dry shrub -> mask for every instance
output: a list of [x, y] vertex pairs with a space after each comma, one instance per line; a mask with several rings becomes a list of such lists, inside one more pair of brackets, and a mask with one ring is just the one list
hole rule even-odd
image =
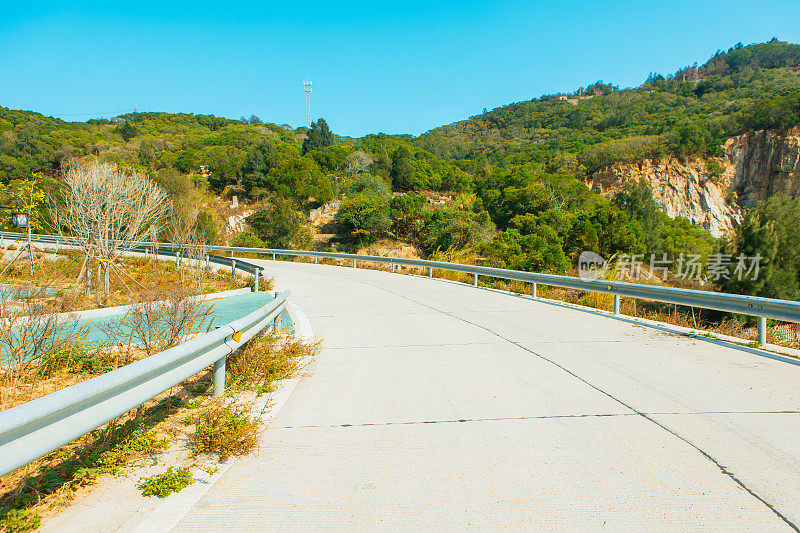
[[228, 387], [237, 390], [252, 390], [258, 393], [269, 392], [271, 382], [289, 377], [298, 369], [301, 362], [304, 358], [316, 355], [320, 349], [320, 342], [309, 343], [290, 337], [280, 336], [272, 331], [251, 341], [228, 357], [227, 366], [227, 379]]
[[197, 292], [201, 291], [203, 281], [208, 277], [210, 269], [206, 269], [206, 258], [209, 251], [207, 246], [198, 242], [190, 242], [187, 246], [185, 252], [186, 259], [189, 259], [191, 276]]
[[196, 427], [194, 437], [194, 454], [211, 453], [219, 455], [220, 460], [224, 461], [230, 457], [247, 454], [255, 448], [258, 442], [259, 428], [259, 418], [251, 416], [251, 405], [245, 404], [227, 403], [221, 400], [213, 402], [206, 408], [192, 415], [186, 419], [187, 423]]
[[210, 329], [212, 320], [210, 313], [214, 304], [202, 301], [187, 293], [178, 286], [172, 286], [167, 300], [145, 300], [131, 307], [128, 312], [117, 319], [109, 322], [101, 327], [109, 340], [116, 344], [129, 347], [138, 346], [149, 356], [178, 344], [183, 337], [199, 332], [204, 328]]
[[57, 356], [85, 338], [88, 329], [80, 327], [74, 318], [52, 314], [50, 305], [41, 301], [42, 292], [34, 288], [25, 288], [18, 291], [10, 291], [0, 301], [0, 359], [0, 382], [4, 395], [13, 395], [19, 385], [37, 380], [39, 364], [46, 358]]

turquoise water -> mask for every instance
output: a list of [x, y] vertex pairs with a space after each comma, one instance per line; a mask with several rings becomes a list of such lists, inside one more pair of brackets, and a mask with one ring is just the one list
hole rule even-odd
[[[274, 299], [270, 293], [264, 292], [248, 293], [204, 303], [212, 305], [209, 317], [213, 320], [211, 324], [213, 328], [221, 326], [243, 317], [262, 307]], [[86, 345], [102, 346], [111, 343], [101, 327], [113, 321], [119, 321], [125, 314], [124, 313], [107, 317], [80, 319], [78, 325], [84, 329], [88, 328], [87, 336], [83, 342]], [[289, 333], [293, 330], [292, 322], [285, 308], [280, 315], [282, 332]], [[123, 333], [129, 333], [130, 329], [123, 324], [122, 329]]]

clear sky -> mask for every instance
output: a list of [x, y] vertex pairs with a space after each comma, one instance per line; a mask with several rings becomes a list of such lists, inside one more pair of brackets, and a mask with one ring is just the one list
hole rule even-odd
[[376, 132], [417, 134], [508, 103], [573, 89], [601, 79], [624, 87], [639, 85], [651, 70], [666, 74], [695, 61], [704, 62], [719, 48], [777, 38], [800, 43], [800, 0], [687, 0], [453, 1], [235, 2], [132, 1], [128, 2], [0, 1], [0, 106], [28, 109], [70, 120], [84, 120], [136, 110], [205, 113], [235, 118], [254, 114], [267, 121], [296, 126], [304, 124], [303, 80], [307, 74], [313, 81], [312, 117], [324, 117], [336, 133], [354, 136]]

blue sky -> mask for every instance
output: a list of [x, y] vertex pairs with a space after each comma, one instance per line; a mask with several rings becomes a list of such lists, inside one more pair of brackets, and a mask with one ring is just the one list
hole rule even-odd
[[138, 110], [207, 113], [235, 118], [255, 114], [267, 121], [298, 126], [304, 122], [303, 80], [308, 73], [313, 82], [312, 117], [325, 117], [336, 133], [353, 136], [376, 132], [418, 134], [504, 104], [579, 87], [600, 79], [626, 87], [640, 84], [650, 71], [668, 73], [695, 61], [704, 62], [716, 49], [742, 43], [763, 42], [772, 37], [800, 43], [800, 4], [797, 0], [653, 1], [500, 1], [313, 2], [138, 2], [102, 3], [41, 1], [31, 5], [0, 0], [0, 106], [28, 109], [74, 121]]

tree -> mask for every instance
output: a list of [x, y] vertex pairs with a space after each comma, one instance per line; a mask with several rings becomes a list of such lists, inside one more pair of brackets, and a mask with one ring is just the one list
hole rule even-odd
[[[749, 210], [733, 241], [733, 265], [730, 280], [719, 279], [720, 288], [724, 291], [757, 296], [793, 300], [800, 300], [800, 234], [797, 230], [800, 225], [800, 199], [793, 199], [783, 196], [775, 196], [766, 200]], [[755, 255], [760, 257], [757, 277], [753, 271], [739, 279], [739, 274], [733, 275], [733, 269], [738, 263], [737, 257], [741, 254], [747, 258], [746, 267], [750, 266]]]
[[303, 155], [314, 150], [320, 150], [334, 143], [334, 136], [327, 123], [322, 117], [316, 121], [312, 122], [306, 138], [303, 143]]
[[476, 246], [485, 241], [489, 240], [495, 233], [495, 228], [488, 214], [482, 207], [482, 202], [473, 195], [469, 194], [461, 194], [444, 208], [434, 209], [425, 214], [425, 224], [419, 235], [419, 241], [423, 248], [429, 253], [441, 250], [448, 251], [462, 249], [468, 246]]
[[523, 235], [515, 229], [510, 229], [495, 236], [493, 240], [482, 245], [480, 250], [490, 258], [488, 265], [507, 269], [538, 272], [547, 271], [561, 274], [565, 273], [570, 263], [563, 251], [561, 241], [557, 234], [552, 228], [545, 226], [537, 234]]
[[337, 218], [345, 231], [361, 246], [366, 245], [384, 236], [388, 233], [391, 223], [387, 198], [360, 194], [343, 201], [337, 213]]
[[274, 143], [266, 139], [261, 139], [247, 151], [241, 167], [242, 179], [242, 183], [248, 194], [255, 188], [266, 188], [268, 185], [266, 177], [272, 169], [278, 165], [278, 156], [277, 149]]
[[406, 147], [401, 145], [394, 152], [392, 156], [391, 170], [390, 175], [392, 183], [394, 189], [399, 190], [409, 190], [413, 189], [415, 184], [414, 179], [414, 168], [412, 162], [412, 157], [410, 151]]
[[163, 225], [163, 217], [169, 206], [166, 193], [147, 176], [138, 172], [120, 169], [113, 163], [94, 161], [88, 164], [71, 163], [64, 174], [60, 200], [51, 198], [50, 213], [56, 228], [60, 231], [65, 229], [73, 236], [78, 237], [86, 258], [76, 284], [80, 282], [89, 261], [96, 261], [102, 265], [104, 273], [104, 294], [106, 301], [110, 293], [110, 270], [118, 256], [132, 247], [134, 241], [143, 241], [153, 226], [157, 230]]
[[644, 234], [645, 243], [648, 253], [658, 253], [661, 248], [661, 233], [664, 215], [654, 199], [652, 188], [643, 177], [636, 181], [630, 181], [626, 182], [622, 191], [617, 192], [613, 199], [613, 203], [627, 212], [632, 219], [638, 221]]
[[352, 176], [361, 172], [365, 172], [373, 162], [373, 158], [361, 150], [348, 154], [344, 161], [344, 170], [347, 176]]
[[281, 196], [276, 196], [268, 207], [253, 214], [247, 220], [256, 236], [268, 246], [282, 249], [307, 248], [311, 242], [311, 234], [305, 223], [305, 217], [295, 209], [291, 201]]
[[275, 192], [282, 197], [295, 199], [300, 204], [316, 203], [322, 204], [333, 198], [335, 189], [333, 181], [327, 176], [323, 174], [316, 163], [308, 157], [301, 157], [288, 160], [269, 172], [263, 183], [266, 189]]
[[388, 197], [391, 193], [391, 189], [385, 180], [380, 177], [365, 173], [361, 173], [345, 181], [340, 188], [340, 193], [346, 196], [353, 197], [360, 194], [379, 197]]
[[120, 126], [119, 126], [117, 130], [120, 134], [125, 142], [127, 142], [137, 134], [137, 130], [128, 120], [124, 120], [126, 121]]
[[246, 156], [244, 151], [232, 146], [212, 146], [204, 148], [198, 155], [199, 161], [211, 171], [210, 185], [217, 190], [221, 190], [229, 183], [235, 182]]
[[390, 203], [390, 215], [392, 222], [392, 230], [397, 238], [409, 239], [413, 239], [420, 235], [425, 225], [426, 211], [428, 205], [425, 197], [417, 193], [408, 193], [391, 198]]

